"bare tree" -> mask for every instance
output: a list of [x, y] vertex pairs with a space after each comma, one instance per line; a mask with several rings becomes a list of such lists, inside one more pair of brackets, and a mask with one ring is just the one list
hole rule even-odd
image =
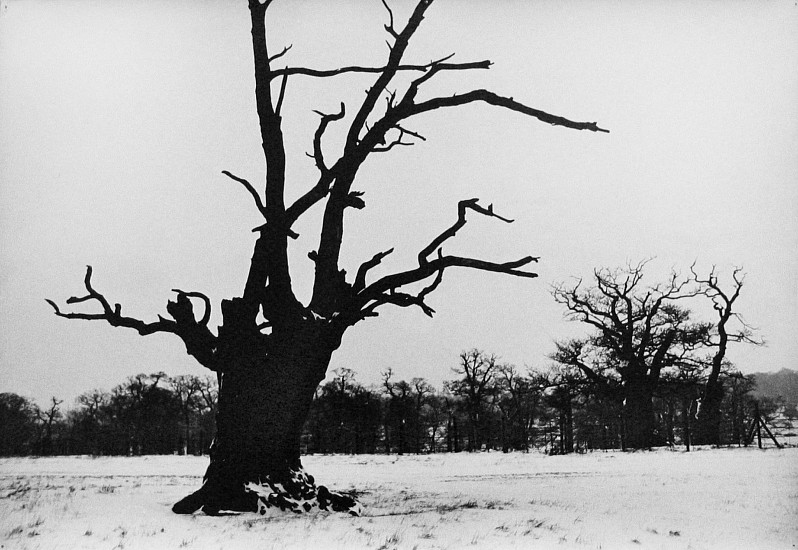
[[503, 364], [498, 367], [496, 379], [499, 392], [496, 397], [496, 404], [501, 413], [501, 434], [502, 450], [506, 452], [512, 449], [517, 450], [527, 450], [529, 441], [530, 430], [534, 419], [535, 410], [540, 397], [539, 389], [530, 378], [522, 375], [514, 365], [508, 364]]
[[[537, 275], [523, 268], [538, 260], [532, 255], [501, 263], [446, 254], [441, 249], [466, 223], [469, 213], [511, 222], [474, 198], [460, 201], [456, 221], [420, 248], [415, 266], [374, 279], [369, 274], [393, 249], [379, 252], [356, 268], [352, 279], [340, 265], [345, 213], [365, 207], [363, 193], [353, 188], [359, 170], [372, 155], [415, 143], [424, 139], [407, 125], [429, 112], [477, 103], [501, 107], [554, 126], [605, 133], [595, 122], [576, 122], [528, 106], [485, 89], [436, 96], [424, 96], [425, 85], [441, 73], [489, 69], [490, 60], [455, 62], [448, 56], [422, 64], [405, 63], [404, 54], [433, 0], [419, 0], [403, 27], [388, 6], [388, 57], [383, 65], [373, 67], [352, 65], [330, 69], [279, 65], [289, 52], [289, 46], [275, 53], [267, 45], [267, 20], [272, 0], [248, 0], [254, 61], [255, 97], [266, 170], [264, 189], [228, 171], [222, 172], [247, 190], [264, 222], [253, 230], [257, 236], [242, 294], [221, 301], [222, 324], [215, 335], [208, 326], [212, 303], [206, 294], [175, 289], [176, 298], [165, 306], [169, 316], [148, 322], [122, 314], [122, 305], [114, 303], [93, 287], [91, 266], [83, 279], [87, 294], [67, 299], [69, 305], [98, 306], [99, 312], [64, 312], [51, 300], [56, 315], [70, 319], [100, 320], [144, 334], [171, 333], [182, 339], [189, 354], [220, 377], [216, 440], [202, 488], [173, 506], [176, 513], [190, 513], [200, 508], [211, 515], [222, 509], [252, 511], [272, 506], [299, 511], [316, 507], [359, 513], [355, 500], [315, 485], [313, 478], [303, 471], [300, 459], [300, 436], [316, 387], [325, 377], [332, 353], [339, 347], [344, 331], [364, 319], [376, 316], [382, 306], [418, 307], [431, 317], [434, 311], [425, 300], [440, 285], [445, 269], [462, 267], [529, 278]], [[318, 177], [294, 202], [286, 202], [286, 153], [281, 112], [289, 78], [323, 78], [351, 74], [374, 74], [374, 81], [354, 110], [342, 103], [336, 112], [319, 112], [319, 126], [310, 140]], [[288, 259], [289, 241], [297, 236], [293, 226], [311, 207], [321, 203], [324, 211], [317, 249], [308, 254], [316, 266], [313, 290], [309, 303], [300, 303], [295, 294]], [[322, 141], [334, 124], [345, 124], [343, 146], [333, 161]], [[412, 75], [410, 79], [397, 79], [400, 74]]]
[[642, 286], [645, 261], [619, 269], [598, 269], [594, 271], [594, 286], [583, 289], [580, 281], [574, 286], [556, 285], [553, 290], [555, 300], [566, 307], [566, 318], [587, 324], [594, 329], [594, 334], [586, 340], [560, 343], [554, 357], [558, 362], [577, 367], [592, 381], [611, 394], [619, 391], [623, 402], [625, 445], [632, 448], [647, 448], [653, 444], [654, 416], [652, 401], [663, 369], [680, 365], [700, 344], [708, 326], [690, 323], [690, 311], [673, 303], [678, 300], [696, 295], [698, 291], [690, 286], [690, 281], [672, 273], [667, 282], [649, 287]]
[[197, 407], [200, 396], [201, 381], [198, 376], [190, 375], [181, 375], [168, 378], [168, 384], [172, 392], [178, 400], [182, 417], [184, 432], [183, 436], [182, 453], [186, 456], [189, 452], [189, 448], [191, 436], [191, 414]]
[[[701, 279], [692, 265], [691, 270], [694, 280], [703, 287], [703, 293], [711, 300], [718, 317], [712, 334], [708, 335], [705, 345], [716, 350], [711, 358], [711, 367], [700, 398], [700, 406], [696, 416], [697, 424], [693, 433], [695, 444], [720, 444], [721, 404], [725, 395], [721, 375], [725, 360], [729, 342], [741, 342], [763, 346], [764, 342], [754, 337], [753, 330], [733, 308], [736, 301], [739, 297], [744, 283], [745, 276], [740, 268], [735, 268], [732, 273], [731, 291], [723, 291], [714, 265], [705, 278]], [[730, 327], [736, 321], [736, 327]]]
[[495, 378], [499, 367], [496, 356], [476, 349], [460, 353], [460, 365], [452, 370], [463, 378], [448, 383], [448, 387], [451, 393], [462, 398], [468, 415], [469, 424], [468, 451], [474, 451], [480, 449], [484, 440], [484, 422], [490, 398], [496, 390]]
[[394, 445], [398, 454], [402, 454], [408, 450], [407, 431], [408, 418], [412, 403], [412, 387], [405, 380], [393, 381], [393, 372], [390, 368], [382, 373], [384, 393], [387, 397], [384, 426], [385, 432], [385, 442], [387, 453], [390, 454], [390, 450]]
[[50, 406], [46, 409], [38, 409], [37, 414], [38, 418], [42, 424], [43, 431], [43, 435], [41, 439], [41, 444], [40, 453], [44, 455], [50, 455], [53, 451], [53, 433], [55, 424], [62, 416], [60, 406], [64, 400], [60, 400], [53, 396], [50, 401]]

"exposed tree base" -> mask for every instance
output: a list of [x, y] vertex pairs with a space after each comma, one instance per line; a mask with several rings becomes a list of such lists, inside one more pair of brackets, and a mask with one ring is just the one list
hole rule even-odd
[[316, 510], [343, 512], [359, 517], [362, 513], [362, 506], [352, 496], [328, 490], [325, 486], [316, 486], [313, 477], [301, 469], [291, 470], [285, 480], [281, 482], [274, 481], [268, 477], [259, 480], [241, 484], [239, 489], [223, 489], [219, 484], [209, 480], [197, 491], [179, 501], [173, 506], [172, 511], [178, 514], [191, 514], [200, 509], [207, 515], [218, 515], [225, 512], [257, 512], [264, 515], [267, 509], [272, 508], [299, 513], [304, 513]]

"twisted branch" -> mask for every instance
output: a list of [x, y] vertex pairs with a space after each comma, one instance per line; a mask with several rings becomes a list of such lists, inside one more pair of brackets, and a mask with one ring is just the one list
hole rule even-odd
[[253, 198], [257, 208], [265, 219], [267, 216], [267, 212], [260, 195], [253, 185], [245, 179], [234, 175], [228, 171], [223, 170], [222, 173], [231, 179], [243, 185]]
[[53, 300], [45, 299], [53, 308], [57, 316], [69, 319], [94, 320], [106, 320], [111, 326], [131, 328], [135, 330], [141, 335], [147, 335], [159, 332], [177, 333], [177, 323], [166, 319], [160, 316], [158, 321], [151, 323], [146, 323], [138, 319], [127, 317], [121, 315], [121, 305], [117, 303], [113, 308], [104, 296], [93, 288], [91, 283], [92, 267], [88, 265], [84, 280], [84, 284], [88, 294], [81, 297], [71, 297], [65, 301], [69, 305], [91, 301], [97, 301], [104, 312], [95, 314], [74, 312], [64, 313]]
[[[455, 234], [466, 222], [465, 213], [466, 209], [471, 209], [484, 215], [497, 218], [508, 223], [512, 221], [493, 212], [492, 204], [486, 209], [477, 204], [478, 199], [461, 200], [458, 205], [458, 221], [439, 235], [418, 254], [418, 268], [385, 276], [365, 287], [365, 277], [368, 270], [377, 265], [392, 250], [378, 254], [360, 267], [353, 288], [357, 298], [356, 303], [359, 313], [357, 320], [374, 315], [377, 307], [388, 303], [405, 307], [412, 305], [420, 306], [426, 315], [432, 316], [435, 311], [424, 303], [425, 298], [438, 287], [442, 280], [444, 270], [449, 267], [465, 267], [485, 271], [503, 273], [526, 278], [535, 278], [538, 274], [519, 269], [533, 262], [537, 262], [538, 258], [529, 256], [509, 262], [497, 263], [471, 258], [443, 255], [440, 245]], [[414, 295], [396, 292], [398, 288], [424, 280], [434, 275], [437, 276], [432, 283]], [[428, 258], [436, 248], [438, 252], [437, 258], [432, 260]]]
[[[172, 290], [178, 294], [177, 301], [167, 303], [167, 311], [173, 317], [174, 321], [158, 316], [158, 321], [150, 323], [121, 314], [121, 305], [117, 303], [112, 307], [104, 295], [94, 289], [91, 282], [92, 266], [88, 266], [83, 282], [88, 294], [78, 297], [71, 297], [65, 301], [70, 305], [94, 301], [100, 304], [103, 313], [62, 312], [54, 301], [46, 299], [58, 317], [83, 320], [103, 320], [115, 327], [132, 328], [143, 336], [161, 332], [175, 334], [183, 340], [188, 353], [197, 359], [203, 366], [215, 371], [217, 367], [215, 354], [216, 338], [207, 327], [211, 312], [210, 299], [200, 292], [184, 292], [178, 289]], [[205, 311], [201, 320], [197, 323], [190, 300], [191, 296], [202, 299], [205, 305]]]
[[478, 213], [491, 217], [495, 217], [507, 223], [511, 223], [514, 221], [503, 217], [493, 212], [493, 206], [491, 203], [486, 209], [477, 204], [479, 199], [473, 198], [474, 199], [463, 200], [458, 203], [458, 220], [449, 228], [436, 237], [435, 239], [419, 253], [418, 258], [419, 266], [427, 262], [427, 257], [445, 241], [455, 236], [458, 230], [466, 224], [466, 209], [470, 209]]

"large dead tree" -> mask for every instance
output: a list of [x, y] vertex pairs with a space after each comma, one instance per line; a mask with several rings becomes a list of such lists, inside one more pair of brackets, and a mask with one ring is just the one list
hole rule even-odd
[[[97, 311], [64, 311], [49, 300], [57, 315], [70, 319], [101, 320], [115, 326], [134, 329], [142, 335], [170, 332], [184, 341], [188, 353], [219, 376], [218, 432], [202, 488], [173, 506], [176, 513], [190, 513], [201, 508], [210, 515], [221, 510], [261, 510], [273, 506], [300, 511], [317, 507], [358, 513], [360, 507], [353, 499], [316, 486], [312, 477], [303, 471], [300, 460], [300, 435], [315, 389], [324, 378], [332, 355], [348, 327], [375, 315], [382, 306], [419, 307], [430, 316], [434, 313], [425, 298], [440, 285], [445, 270], [455, 266], [530, 278], [537, 276], [526, 268], [538, 259], [530, 256], [502, 263], [445, 254], [441, 249], [466, 223], [469, 213], [511, 222], [475, 199], [460, 200], [456, 221], [419, 250], [417, 265], [377, 278], [369, 274], [393, 249], [379, 252], [347, 275], [339, 262], [346, 212], [364, 207], [363, 193], [353, 188], [358, 172], [369, 156], [424, 139], [406, 124], [428, 112], [478, 103], [504, 108], [549, 124], [577, 130], [607, 132], [594, 122], [576, 122], [536, 109], [483, 88], [430, 98], [424, 94], [425, 84], [441, 73], [489, 69], [491, 61], [454, 62], [450, 56], [422, 64], [406, 63], [403, 55], [433, 0], [419, 0], [403, 27], [385, 2], [389, 53], [382, 66], [347, 66], [331, 69], [279, 66], [290, 48], [272, 52], [266, 44], [270, 1], [249, 0], [257, 109], [266, 171], [263, 188], [227, 171], [222, 173], [244, 186], [262, 217], [242, 295], [221, 301], [222, 324], [215, 334], [208, 326], [212, 302], [204, 293], [175, 290], [176, 298], [165, 306], [168, 316], [149, 322], [123, 315], [122, 308], [93, 287], [91, 266], [87, 269], [84, 282], [86, 294], [66, 300], [68, 305], [97, 306]], [[374, 82], [354, 110], [342, 102], [337, 112], [319, 113], [319, 125], [310, 140], [318, 177], [295, 202], [286, 203], [286, 150], [283, 138], [281, 111], [289, 78], [324, 78], [357, 73], [374, 74]], [[310, 302], [301, 304], [294, 293], [287, 254], [297, 220], [319, 202], [325, 206], [317, 250], [308, 253], [315, 264], [315, 278]], [[327, 131], [336, 125], [345, 127], [345, 140], [334, 161], [322, 145]]]
[[676, 367], [689, 359], [693, 351], [703, 344], [708, 325], [690, 322], [690, 311], [677, 305], [676, 301], [697, 295], [699, 290], [673, 272], [667, 282], [646, 287], [643, 282], [645, 262], [620, 269], [602, 269], [594, 271], [594, 285], [582, 288], [582, 281], [570, 286], [559, 284], [552, 289], [555, 300], [566, 307], [566, 319], [583, 322], [594, 330], [589, 338], [558, 343], [554, 358], [560, 363], [576, 367], [606, 395], [613, 396], [622, 403], [625, 447], [637, 449], [648, 448], [654, 443], [654, 420], [653, 399], [664, 369]]
[[721, 406], [724, 395], [723, 380], [721, 376], [729, 343], [738, 342], [760, 345], [765, 343], [754, 336], [753, 330], [733, 308], [741, 292], [745, 277], [741, 268], [735, 268], [732, 273], [733, 284], [730, 290], [724, 290], [721, 285], [716, 268], [712, 267], [706, 277], [702, 279], [696, 271], [694, 265], [690, 267], [694, 280], [702, 286], [704, 295], [711, 300], [718, 317], [711, 333], [707, 335], [705, 346], [715, 350], [709, 361], [710, 371], [700, 397], [700, 406], [696, 415], [697, 425], [693, 435], [693, 443], [698, 444], [719, 444], [721, 428]]

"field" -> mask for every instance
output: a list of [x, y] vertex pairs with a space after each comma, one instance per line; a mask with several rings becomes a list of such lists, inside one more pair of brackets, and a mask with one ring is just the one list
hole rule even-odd
[[0, 548], [7, 549], [284, 549], [370, 548], [375, 549], [545, 548], [568, 549], [701, 549], [705, 548], [778, 549], [798, 548], [798, 449], [700, 449], [690, 453], [664, 450], [647, 453], [604, 453], [564, 456], [489, 453], [410, 456], [308, 456], [304, 465], [320, 482], [339, 489], [357, 491], [367, 512], [360, 519], [339, 514], [284, 515], [176, 516], [169, 511], [172, 503], [198, 487], [208, 459], [196, 457], [160, 456], [121, 458], [68, 457], [62, 458], [0, 459]]

